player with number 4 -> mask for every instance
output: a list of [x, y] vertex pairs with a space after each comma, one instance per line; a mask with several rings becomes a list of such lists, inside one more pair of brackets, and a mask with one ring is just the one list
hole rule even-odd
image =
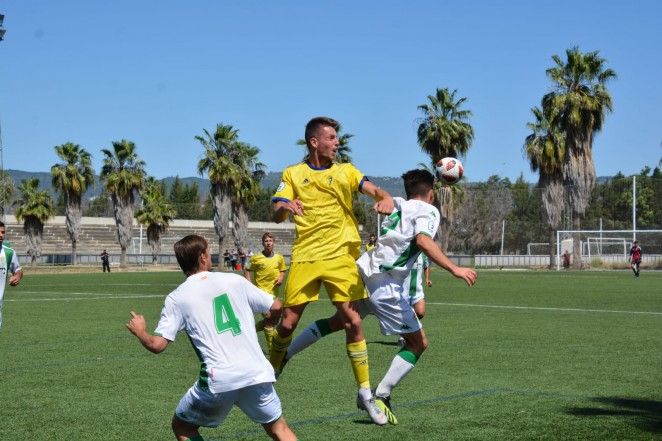
[[217, 427], [226, 417], [235, 404], [252, 420], [262, 425], [271, 439], [291, 441], [297, 439], [282, 416], [281, 402], [273, 387], [275, 381], [274, 370], [261, 351], [255, 329], [254, 313], [268, 313], [277, 317], [282, 310], [279, 300], [267, 295], [241, 276], [229, 273], [211, 273], [212, 261], [207, 241], [199, 235], [188, 235], [174, 245], [176, 258], [187, 279], [166, 297], [164, 306], [154, 335], [148, 333], [144, 317], [132, 311], [127, 326], [145, 348], [154, 353], [162, 353], [180, 330], [186, 332], [201, 362], [200, 376], [180, 400], [172, 420], [172, 429], [178, 441], [199, 441], [203, 439], [198, 431], [199, 427]]

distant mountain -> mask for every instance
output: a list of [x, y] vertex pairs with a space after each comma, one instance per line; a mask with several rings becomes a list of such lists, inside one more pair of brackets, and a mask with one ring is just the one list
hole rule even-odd
[[[7, 172], [12, 178], [17, 187], [23, 179], [34, 178], [39, 179], [39, 184], [40, 188], [50, 191], [54, 198], [58, 197], [51, 184], [51, 174], [48, 172], [29, 172], [9, 169]], [[368, 179], [376, 185], [384, 189], [394, 196], [404, 196], [404, 190], [400, 177], [377, 177], [369, 176]], [[198, 177], [180, 177], [181, 182], [186, 185], [190, 185], [195, 182], [198, 185], [200, 197], [204, 200], [209, 191], [209, 182], [207, 179]], [[266, 189], [275, 189], [279, 185], [282, 172], [269, 172], [262, 181], [262, 187]], [[99, 196], [102, 192], [102, 187], [99, 177], [95, 175], [95, 184], [85, 192], [84, 199], [92, 199]], [[173, 176], [162, 179], [166, 184], [169, 189], [176, 177]]]

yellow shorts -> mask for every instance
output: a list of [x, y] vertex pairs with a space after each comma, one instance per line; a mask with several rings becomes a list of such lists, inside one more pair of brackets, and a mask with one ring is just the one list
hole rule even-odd
[[347, 302], [366, 298], [366, 292], [356, 265], [355, 259], [347, 255], [319, 261], [301, 262], [291, 262], [284, 297], [284, 307], [290, 307], [318, 300], [321, 286], [323, 284], [332, 302]]

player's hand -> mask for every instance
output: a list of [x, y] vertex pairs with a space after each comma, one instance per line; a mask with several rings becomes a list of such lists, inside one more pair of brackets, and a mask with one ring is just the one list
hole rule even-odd
[[466, 282], [468, 286], [473, 286], [477, 279], [477, 275], [476, 271], [470, 268], [458, 267], [451, 273], [456, 277], [462, 279]]
[[392, 214], [394, 207], [394, 203], [393, 198], [389, 196], [378, 201], [373, 205], [373, 209], [377, 212], [381, 214], [388, 215]]
[[20, 282], [21, 278], [20, 275], [16, 274], [12, 274], [8, 279], [10, 286], [17, 286]]
[[277, 287], [281, 285], [282, 284], [282, 280], [281, 279], [277, 279], [274, 283], [274, 287]]
[[146, 322], [144, 316], [140, 314], [136, 314], [133, 310], [130, 313], [132, 317], [126, 325], [130, 332], [137, 336], [140, 333], [145, 331], [146, 327]]
[[303, 204], [300, 200], [296, 199], [287, 202], [283, 205], [285, 209], [290, 212], [294, 215], [303, 215], [304, 213], [304, 209]]
[[432, 282], [431, 280], [427, 280], [426, 283], [426, 284], [428, 287], [432, 287]]

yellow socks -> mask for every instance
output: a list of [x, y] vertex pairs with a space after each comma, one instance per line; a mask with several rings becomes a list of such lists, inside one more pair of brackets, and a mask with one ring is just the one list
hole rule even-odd
[[279, 369], [286, 354], [290, 343], [291, 343], [293, 335], [292, 334], [286, 337], [281, 337], [274, 328], [270, 351], [270, 362], [274, 368], [274, 369], [278, 370]]
[[362, 339], [362, 341], [346, 344], [347, 352], [357, 384], [361, 388], [370, 388], [369, 371], [368, 355], [366, 341]]
[[265, 326], [263, 329], [268, 351], [271, 353], [272, 343], [274, 335], [277, 333], [274, 327], [270, 326]]
[[257, 332], [263, 331], [265, 328], [264, 319], [261, 320], [257, 322], [255, 327]]

